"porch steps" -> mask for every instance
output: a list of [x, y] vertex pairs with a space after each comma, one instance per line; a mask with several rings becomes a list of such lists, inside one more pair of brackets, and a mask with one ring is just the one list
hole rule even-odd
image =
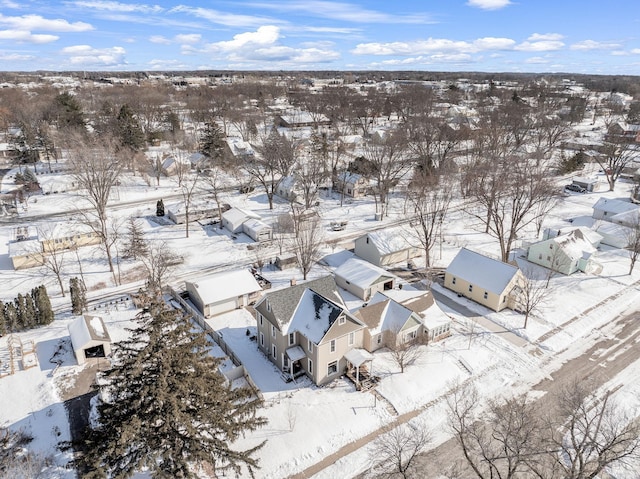
[[369, 389], [369, 393], [370, 392], [375, 396], [377, 401], [379, 401], [392, 416], [397, 416], [400, 414], [397, 410], [389, 400], [388, 400], [375, 389]]

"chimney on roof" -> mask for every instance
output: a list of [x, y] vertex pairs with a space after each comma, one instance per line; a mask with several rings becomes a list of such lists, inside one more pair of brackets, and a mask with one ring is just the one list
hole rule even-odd
[[290, 281], [290, 286], [294, 286], [298, 283], [297, 282], [295, 278], [291, 278]]

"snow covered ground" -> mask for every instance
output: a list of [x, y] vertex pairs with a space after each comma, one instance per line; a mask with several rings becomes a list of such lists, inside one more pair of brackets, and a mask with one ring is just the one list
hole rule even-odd
[[[551, 294], [541, 310], [530, 317], [527, 329], [522, 329], [523, 316], [509, 311], [494, 313], [455, 295], [450, 297], [534, 344], [522, 348], [498, 336], [480, 331], [470, 339], [464, 319], [449, 311], [455, 320], [453, 337], [424, 349], [424, 354], [401, 374], [387, 351], [374, 354], [373, 370], [381, 377], [378, 400], [372, 393], [357, 392], [346, 379], [339, 379], [320, 389], [304, 379], [297, 383], [284, 383], [275, 369], [261, 354], [245, 332], [256, 327], [246, 311], [237, 311], [209, 320], [258, 384], [266, 401], [263, 412], [269, 419], [268, 425], [238, 442], [237, 447], [249, 447], [268, 440], [258, 454], [261, 466], [257, 478], [279, 478], [295, 474], [404, 414], [412, 413], [436, 432], [436, 441], [445, 440], [441, 398], [456, 381], [474, 380], [483, 394], [525, 391], [564, 361], [581, 353], [593, 340], [593, 331], [615, 317], [639, 309], [640, 268], [628, 275], [628, 256], [619, 250], [603, 248], [597, 255], [604, 269], [598, 277], [581, 274], [551, 278]], [[51, 326], [15, 335], [25, 343], [33, 339], [37, 348], [38, 366], [0, 378], [0, 425], [24, 430], [34, 436], [33, 450], [54, 459], [48, 477], [72, 478], [74, 473], [63, 468], [70, 456], [56, 449], [57, 442], [69, 439], [69, 430], [59, 390], [81, 370], [67, 346], [59, 368], [50, 362], [56, 348], [67, 340], [69, 297], [61, 295], [56, 281], [42, 269], [13, 271], [8, 255], [8, 242], [13, 238], [13, 226], [0, 223], [0, 299], [8, 301], [44, 282], [59, 313]], [[181, 278], [199, 270], [220, 270], [241, 268], [263, 259], [268, 263], [279, 253], [276, 244], [257, 248], [242, 234], [236, 238], [212, 225], [192, 224], [187, 239], [184, 225], [168, 225], [155, 217], [155, 200], [180, 201], [175, 183], [163, 178], [159, 187], [147, 185], [141, 176], [124, 180], [113, 200], [114, 214], [124, 219], [131, 215], [143, 218], [145, 234], [150, 241], [165, 242], [185, 259], [175, 272], [174, 286], [182, 288]], [[370, 199], [346, 201], [341, 208], [339, 196], [324, 194], [320, 207], [327, 243], [323, 253], [334, 258], [313, 268], [311, 278], [329, 273], [347, 255], [344, 251], [358, 234], [402, 220], [405, 216], [402, 199], [391, 200], [390, 217], [382, 222], [374, 222], [374, 205]], [[495, 255], [498, 244], [459, 212], [452, 214], [444, 232], [444, 243], [434, 252], [436, 266], [446, 267], [462, 245]], [[88, 247], [79, 252], [90, 299], [125, 290], [141, 281], [140, 265], [129, 259], [120, 265], [120, 275], [132, 281], [125, 286], [116, 286], [98, 249]], [[544, 227], [569, 226], [572, 218], [591, 215], [591, 207], [599, 197], [628, 198], [630, 185], [619, 181], [616, 191], [567, 196], [546, 219]], [[20, 214], [30, 225], [47, 219], [29, 220], [33, 217], [63, 211], [69, 212], [63, 220], [78, 216], [74, 207], [83, 205], [77, 193], [66, 191], [31, 198]], [[102, 316], [113, 340], [123, 339], [137, 311], [128, 304], [104, 304], [92, 313]], [[267, 223], [289, 208], [285, 202], [276, 201], [275, 210], [269, 210], [265, 195], [257, 190], [251, 194], [227, 193], [222, 201], [257, 212]], [[366, 446], [337, 461], [316, 476], [320, 478], [349, 477], [367, 467], [369, 453]], [[640, 363], [612, 380], [623, 386], [615, 393], [630, 409], [640, 406], [638, 387], [632, 379], [640, 372]], [[303, 280], [297, 268], [281, 271], [267, 267], [263, 272], [275, 288], [287, 285], [291, 279]], [[75, 255], [70, 255], [65, 280], [80, 273]], [[0, 338], [0, 360], [7, 365], [8, 337]], [[345, 231], [335, 232], [327, 228], [330, 221], [348, 221]], [[528, 241], [536, 240], [533, 227], [522, 238]], [[516, 250], [516, 260], [523, 267], [522, 250]], [[472, 369], [471, 374], [460, 365], [460, 359]], [[55, 185], [57, 180], [50, 177], [45, 184]], [[362, 303], [348, 297], [350, 306]]]

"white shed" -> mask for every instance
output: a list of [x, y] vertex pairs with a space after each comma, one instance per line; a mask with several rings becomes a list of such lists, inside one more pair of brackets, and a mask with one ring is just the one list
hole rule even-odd
[[246, 270], [235, 270], [237, 271], [221, 272], [193, 282], [186, 281], [185, 285], [190, 299], [206, 319], [207, 318], [249, 305], [258, 297], [262, 288], [250, 271]]
[[269, 240], [273, 239], [273, 231], [271, 226], [258, 219], [249, 219], [242, 224], [242, 231], [246, 234], [252, 239], [257, 242], [269, 241]]
[[354, 251], [357, 256], [377, 266], [388, 266], [399, 263], [408, 263], [411, 259], [420, 255], [423, 251], [410, 236], [408, 232], [401, 227], [396, 227], [367, 233], [355, 240], [355, 246]]
[[250, 219], [254, 219], [261, 220], [260, 216], [253, 212], [234, 207], [223, 213], [222, 218], [222, 226], [232, 233], [241, 233], [244, 222]]
[[68, 327], [74, 353], [77, 360], [78, 364], [82, 365], [88, 358], [105, 357], [111, 355], [111, 339], [102, 318], [97, 316], [83, 315], [74, 320]]

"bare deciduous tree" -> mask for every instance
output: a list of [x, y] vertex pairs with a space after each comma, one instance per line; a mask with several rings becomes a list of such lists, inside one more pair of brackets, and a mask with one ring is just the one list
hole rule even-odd
[[319, 258], [321, 247], [323, 243], [323, 233], [321, 227], [321, 221], [319, 217], [314, 215], [305, 219], [303, 224], [296, 228], [296, 234], [293, 243], [294, 250], [298, 265], [302, 272], [305, 281], [309, 273]]
[[442, 239], [442, 228], [452, 197], [452, 187], [445, 177], [439, 177], [433, 176], [420, 176], [409, 188], [407, 193], [409, 202], [415, 215], [411, 219], [410, 223], [417, 239], [422, 247], [425, 254], [426, 268], [431, 268], [431, 252], [437, 241]]
[[155, 242], [149, 248], [147, 254], [141, 257], [142, 262], [147, 272], [147, 282], [149, 289], [155, 292], [160, 292], [164, 286], [168, 275], [171, 271], [173, 267], [180, 263], [181, 259], [179, 255], [172, 251], [168, 245], [164, 242]]
[[432, 435], [426, 425], [417, 423], [402, 424], [396, 427], [388, 426], [374, 441], [370, 453], [372, 465], [368, 472], [367, 477], [384, 478], [400, 477], [406, 479], [422, 477], [418, 468], [417, 457], [425, 450], [432, 440]]
[[490, 400], [484, 412], [477, 390], [472, 384], [457, 386], [447, 398], [448, 423], [469, 467], [479, 479], [499, 478], [508, 479], [519, 479], [528, 476], [530, 469], [526, 460], [531, 454], [540, 452], [540, 425], [535, 407], [523, 396], [501, 400]]
[[640, 216], [636, 215], [635, 219], [626, 231], [626, 246], [630, 260], [629, 275], [631, 275], [634, 269], [636, 263], [640, 254]]
[[589, 392], [584, 384], [576, 380], [561, 391], [556, 399], [557, 404], [556, 409], [548, 422], [548, 443], [546, 447], [551, 465], [547, 464], [547, 468], [553, 470], [557, 477], [563, 477], [569, 479], [582, 479], [598, 477], [607, 468], [615, 464], [623, 465], [628, 461], [638, 459], [640, 451], [640, 423], [637, 417], [623, 410], [608, 391], [601, 395]]
[[520, 288], [519, 295], [518, 307], [525, 315], [523, 327], [526, 329], [530, 315], [539, 309], [547, 299], [551, 291], [547, 287], [544, 282], [533, 277], [534, 273], [532, 269], [528, 270], [523, 270], [524, 281], [516, 287]]
[[398, 328], [392, 332], [395, 339], [395, 343], [390, 345], [391, 356], [393, 361], [398, 367], [401, 373], [404, 373], [406, 367], [411, 364], [421, 356], [424, 351], [421, 343], [417, 337], [408, 337], [402, 332], [400, 328]]
[[602, 155], [595, 156], [596, 161], [604, 173], [608, 183], [610, 192], [614, 190], [616, 182], [626, 167], [633, 163], [638, 156], [639, 152], [634, 145], [628, 142], [623, 142], [605, 141], [602, 147]]
[[55, 235], [54, 228], [47, 225], [37, 229], [39, 242], [33, 248], [38, 248], [32, 252], [32, 256], [38, 264], [54, 274], [60, 288], [61, 295], [65, 298], [65, 291], [62, 276], [64, 272], [67, 250], [59, 246], [58, 239]]
[[77, 141], [69, 151], [69, 160], [72, 170], [72, 175], [79, 188], [85, 191], [84, 198], [91, 204], [92, 212], [81, 211], [85, 221], [100, 238], [106, 254], [110, 271], [114, 274], [114, 267], [111, 249], [108, 243], [108, 223], [107, 206], [112, 189], [118, 184], [123, 168], [123, 163], [117, 152], [116, 144], [107, 138], [100, 140], [96, 140], [88, 144], [81, 140]]
[[376, 197], [376, 212], [380, 214], [380, 218], [384, 218], [387, 214], [387, 206], [389, 194], [394, 186], [396, 186], [402, 176], [407, 170], [408, 164], [405, 157], [405, 143], [399, 134], [393, 133], [385, 134], [383, 139], [372, 140], [365, 144], [364, 151], [366, 160], [368, 160], [372, 169], [372, 175], [376, 183], [374, 194]]

